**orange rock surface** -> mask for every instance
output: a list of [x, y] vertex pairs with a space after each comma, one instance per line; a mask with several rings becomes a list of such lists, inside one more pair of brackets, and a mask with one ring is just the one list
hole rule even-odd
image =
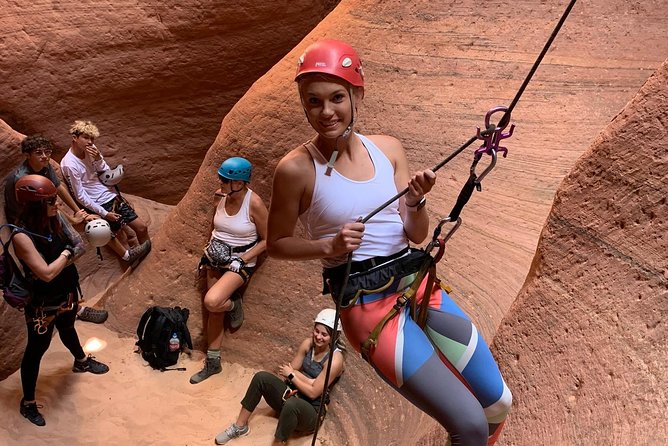
[[295, 0], [281, 3], [279, 13], [274, 2], [241, 1], [227, 2], [195, 1], [191, 2], [140, 0], [3, 2], [0, 17], [0, 70], [2, 81], [0, 93], [0, 118], [25, 134], [42, 133], [55, 141], [60, 149], [53, 157], [60, 159], [69, 145], [68, 127], [74, 119], [90, 119], [99, 125], [101, 135], [97, 143], [112, 165], [123, 163], [126, 167], [125, 191], [170, 204], [176, 204], [187, 189], [220, 126], [220, 121], [254, 81], [264, 73], [307, 34], [335, 5], [331, 0]]
[[[657, 108], [666, 91], [665, 66], [644, 88], [622, 115], [609, 124], [668, 55], [665, 20], [655, 12], [665, 6], [663, 1], [632, 3], [620, 0], [579, 2], [514, 112], [515, 135], [504, 143], [511, 152], [483, 182], [483, 191], [475, 194], [463, 213], [463, 225], [450, 242], [439, 272], [462, 308], [470, 314], [489, 342], [500, 325], [496, 346], [500, 365], [515, 396], [515, 407], [499, 445], [654, 444], [660, 410], [665, 410], [665, 357], [665, 242], [659, 229], [665, 226], [665, 175], [665, 150], [652, 158], [658, 146], [645, 147], [631, 159], [633, 135], [640, 141], [644, 129], [665, 140], [665, 115]], [[368, 81], [357, 128], [362, 133], [388, 133], [404, 141], [412, 169], [435, 165], [475, 133], [488, 109], [511, 101], [566, 3], [489, 1], [483, 7], [471, 0], [457, 2], [344, 0], [299, 44], [250, 87], [223, 120], [217, 137], [211, 146], [189, 188], [153, 238], [153, 251], [134, 273], [111, 286], [102, 298], [111, 316], [106, 326], [130, 336], [147, 305], [179, 305], [191, 308], [190, 330], [202, 348], [201, 284], [194, 287], [195, 268], [209, 234], [217, 166], [228, 156], [241, 155], [254, 161], [252, 188], [269, 203], [272, 172], [279, 158], [312, 135], [301, 110], [292, 79], [296, 60], [308, 43], [327, 36], [344, 39], [360, 50]], [[319, 263], [267, 260], [259, 269], [245, 294], [245, 326], [224, 338], [225, 360], [265, 369], [289, 356], [313, 314], [329, 301], [319, 295]], [[443, 445], [445, 430], [396, 395], [361, 360], [351, 355], [328, 422], [342, 445]], [[447, 216], [469, 172], [472, 148], [439, 171], [439, 180], [427, 205], [433, 222]], [[615, 175], [607, 163], [616, 163], [633, 181]], [[608, 151], [595, 148], [604, 141], [619, 155], [608, 160]], [[149, 184], [162, 196], [169, 186], [162, 181]], [[574, 166], [552, 211], [555, 193]], [[657, 189], [651, 195], [639, 194], [651, 185]], [[643, 421], [645, 406], [651, 406], [649, 419]], [[624, 361], [637, 365], [630, 371], [623, 367]], [[119, 102], [118, 116], [129, 105]], [[548, 225], [536, 250], [547, 217]]]
[[[495, 346], [507, 378], [514, 384], [516, 406], [512, 416], [512, 427], [505, 435], [506, 444], [527, 444], [529, 438], [537, 444], [661, 445], [668, 436], [668, 429], [663, 421], [668, 407], [668, 374], [665, 367], [668, 354], [668, 331], [665, 324], [668, 311], [668, 185], [668, 64], [667, 60], [646, 83], [637, 95], [597, 138], [561, 184], [544, 228], [525, 284], [497, 332]], [[536, 426], [552, 426], [546, 430]]]

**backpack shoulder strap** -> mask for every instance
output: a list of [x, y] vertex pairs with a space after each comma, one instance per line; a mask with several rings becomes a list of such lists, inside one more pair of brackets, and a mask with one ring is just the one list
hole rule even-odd
[[191, 336], [189, 330], [187, 326], [187, 321], [189, 317], [189, 310], [186, 308], [182, 308], [177, 306], [173, 309], [176, 316], [178, 320], [177, 327], [180, 332], [182, 336], [182, 339], [188, 347], [192, 351], [193, 347]]
[[30, 275], [24, 270], [23, 266], [10, 249], [11, 244], [15, 235], [19, 233], [24, 233], [30, 237], [30, 233], [17, 226], [9, 224], [2, 224], [0, 228], [7, 227], [11, 227], [11, 232], [7, 241], [5, 242], [0, 242], [2, 245], [2, 252], [3, 256], [6, 256], [10, 265], [12, 274], [19, 274], [24, 279], [29, 279]]
[[144, 340], [146, 336], [147, 324], [149, 319], [154, 311], [155, 307], [150, 307], [144, 312], [140, 319], [137, 329], [137, 334], [138, 340], [136, 344], [139, 345]]

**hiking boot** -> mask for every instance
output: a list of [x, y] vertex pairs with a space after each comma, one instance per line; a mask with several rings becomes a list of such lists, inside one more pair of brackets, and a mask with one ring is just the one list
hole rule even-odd
[[22, 397], [20, 404], [20, 413], [32, 423], [38, 426], [45, 426], [46, 423], [44, 418], [38, 410], [38, 406], [36, 402], [25, 404]]
[[191, 384], [196, 384], [201, 382], [213, 375], [221, 372], [222, 370], [221, 362], [220, 358], [215, 358], [207, 357], [205, 361], [204, 368], [200, 371], [192, 376], [189, 380]]
[[143, 243], [139, 245], [130, 248], [128, 252], [129, 254], [128, 261], [133, 269], [137, 266], [146, 255], [150, 252], [151, 248], [151, 243], [149, 239]]
[[233, 309], [228, 312], [230, 319], [230, 327], [233, 329], [238, 329], [242, 324], [244, 320], [244, 314], [242, 304], [242, 298], [234, 301], [234, 305]]
[[248, 425], [240, 427], [233, 423], [233, 424], [224, 431], [218, 434], [215, 438], [215, 443], [218, 445], [223, 445], [236, 438], [243, 436], [248, 435], [250, 430]]
[[95, 360], [93, 356], [89, 354], [85, 361], [81, 362], [75, 360], [72, 370], [76, 373], [80, 373], [89, 372], [95, 374], [103, 374], [109, 372], [109, 367], [101, 362]]
[[102, 310], [94, 309], [90, 307], [84, 307], [81, 313], [77, 316], [80, 320], [98, 324], [102, 324], [106, 321], [108, 317], [108, 313], [106, 310]]

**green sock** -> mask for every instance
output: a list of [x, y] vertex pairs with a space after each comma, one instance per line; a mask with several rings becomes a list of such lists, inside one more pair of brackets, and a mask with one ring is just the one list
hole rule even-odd
[[214, 350], [210, 349], [208, 349], [207, 352], [207, 357], [210, 358], [220, 359], [221, 355], [221, 353], [219, 349]]

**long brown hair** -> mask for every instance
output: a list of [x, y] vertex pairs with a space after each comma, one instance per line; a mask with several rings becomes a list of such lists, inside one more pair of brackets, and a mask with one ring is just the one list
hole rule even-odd
[[41, 235], [58, 234], [61, 232], [61, 224], [57, 214], [52, 217], [48, 217], [48, 206], [45, 200], [23, 203], [19, 215], [19, 224], [29, 231], [34, 232]]

